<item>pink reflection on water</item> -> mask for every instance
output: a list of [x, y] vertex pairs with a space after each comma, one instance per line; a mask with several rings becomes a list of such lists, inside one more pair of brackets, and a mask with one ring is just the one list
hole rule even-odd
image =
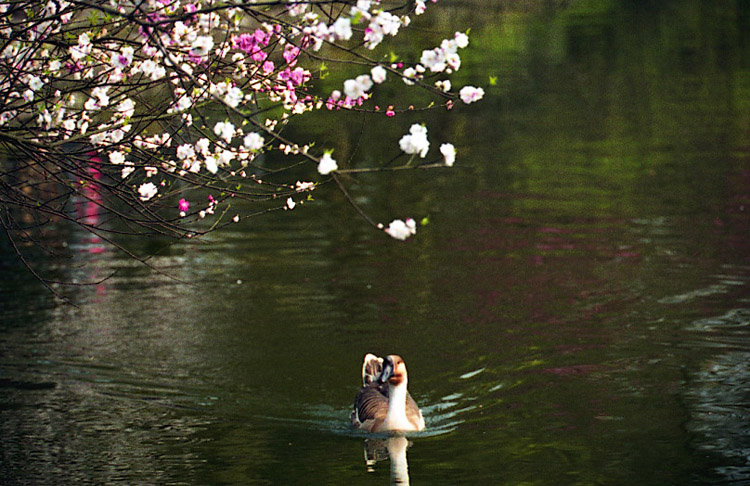
[[[87, 228], [98, 229], [102, 222], [102, 199], [100, 183], [102, 176], [101, 167], [102, 159], [94, 152], [90, 152], [86, 173], [89, 179], [80, 181], [82, 196], [75, 201], [76, 219]], [[108, 249], [103, 239], [94, 232], [81, 233], [80, 240], [80, 252], [88, 255], [95, 256], [107, 253]], [[99, 296], [107, 295], [107, 287], [102, 280], [103, 276], [99, 267], [94, 264], [86, 277], [86, 281], [95, 282], [95, 293]]]
[[[81, 181], [83, 197], [76, 202], [77, 219], [88, 227], [97, 228], [101, 221], [101, 196], [98, 181], [101, 180], [102, 174], [100, 170], [101, 158], [93, 152], [89, 152], [89, 163], [86, 170], [91, 180]], [[95, 254], [105, 252], [106, 248], [102, 243], [102, 239], [94, 233], [90, 233], [85, 237], [81, 239], [82, 243], [87, 243], [82, 251]]]

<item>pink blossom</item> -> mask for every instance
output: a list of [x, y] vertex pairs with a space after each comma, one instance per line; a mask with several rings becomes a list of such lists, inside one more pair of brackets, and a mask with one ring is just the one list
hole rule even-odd
[[256, 34], [244, 34], [232, 38], [233, 47], [239, 49], [248, 54], [249, 54], [254, 61], [259, 62], [263, 61], [267, 58], [267, 54], [261, 49], [260, 44], [267, 45], [267, 39], [263, 36], [261, 31], [260, 42], [256, 30]]
[[254, 36], [247, 34], [243, 34], [232, 38], [233, 47], [241, 50], [249, 54], [253, 49], [255, 47], [256, 43]]
[[291, 44], [286, 44], [284, 51], [283, 56], [286, 61], [290, 66], [295, 64], [300, 52], [299, 48]]
[[178, 209], [182, 212], [186, 212], [189, 210], [190, 204], [185, 198], [183, 198], [179, 200], [178, 205]]
[[294, 87], [299, 86], [310, 79], [310, 73], [302, 68], [296, 68], [293, 70], [287, 68], [278, 74], [278, 78], [283, 81], [287, 81], [289, 86], [287, 87], [292, 90]]
[[264, 46], [268, 45], [269, 42], [271, 38], [271, 34], [270, 33], [260, 29], [256, 29], [256, 30], [253, 35], [257, 43], [262, 45]]
[[82, 70], [84, 66], [83, 65], [80, 61], [78, 61], [74, 63], [70, 63], [70, 62], [65, 64], [66, 69], [68, 69], [71, 74], [78, 72]]

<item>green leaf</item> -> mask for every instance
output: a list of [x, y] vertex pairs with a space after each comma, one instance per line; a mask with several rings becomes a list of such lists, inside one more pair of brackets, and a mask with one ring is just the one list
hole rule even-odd
[[88, 15], [87, 19], [91, 26], [97, 26], [99, 22], [100, 19], [99, 14], [96, 10], [91, 10]]

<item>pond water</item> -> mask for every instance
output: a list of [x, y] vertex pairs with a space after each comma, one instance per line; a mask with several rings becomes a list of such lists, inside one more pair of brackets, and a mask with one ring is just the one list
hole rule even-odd
[[[413, 240], [401, 244], [369, 229], [331, 185], [317, 190], [315, 204], [256, 218], [199, 240], [167, 246], [161, 241], [142, 241], [138, 249], [158, 271], [138, 263], [85, 234], [62, 230], [70, 259], [37, 259], [37, 266], [59, 278], [99, 284], [61, 288], [78, 307], [59, 302], [5, 252], [0, 273], [0, 484], [384, 484], [410, 481], [414, 484], [748, 484], [750, 480], [750, 59], [750, 8], [744, 2], [588, 2], [494, 3], [485, 19], [478, 19], [470, 2], [446, 3], [449, 15], [426, 17], [425, 46], [452, 32], [447, 24], [472, 26], [472, 52], [465, 56], [464, 80], [498, 78], [484, 102], [427, 120], [432, 141], [453, 140], [460, 155], [453, 170], [349, 179], [351, 195], [378, 221], [410, 215], [429, 220]], [[428, 429], [405, 440], [365, 437], [348, 429], [348, 416], [365, 352], [401, 354], [408, 365], [410, 390], [424, 411]], [[371, 119], [358, 151], [364, 166], [378, 156], [378, 136], [403, 133], [418, 117]], [[305, 128], [338, 141], [340, 153], [354, 153], [361, 117]]]

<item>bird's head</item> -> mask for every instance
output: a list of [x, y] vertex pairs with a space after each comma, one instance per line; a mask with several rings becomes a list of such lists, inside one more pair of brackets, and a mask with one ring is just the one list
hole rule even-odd
[[390, 384], [396, 386], [407, 382], [407, 375], [406, 366], [402, 358], [397, 355], [388, 355], [383, 362], [383, 370], [378, 379], [379, 383], [385, 383], [386, 381]]

